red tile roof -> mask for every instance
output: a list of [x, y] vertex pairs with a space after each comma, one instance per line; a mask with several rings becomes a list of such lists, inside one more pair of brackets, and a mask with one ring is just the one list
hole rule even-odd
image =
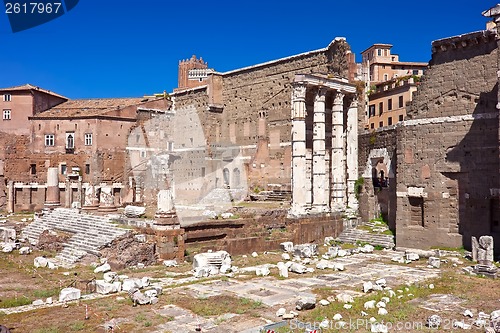
[[120, 116], [114, 112], [127, 107], [141, 104], [149, 99], [139, 98], [103, 98], [101, 99], [80, 99], [70, 100], [60, 104], [52, 108], [38, 114], [34, 118], [54, 118], [61, 117], [66, 118], [79, 117], [100, 116], [110, 114], [113, 116]]
[[20, 91], [33, 90], [42, 92], [48, 94], [65, 99], [67, 100], [68, 98], [53, 92], [49, 90], [43, 89], [39, 87], [31, 85], [32, 84], [25, 84], [23, 85], [15, 86], [4, 88], [0, 88], [0, 92], [5, 91], [9, 92], [12, 91]]

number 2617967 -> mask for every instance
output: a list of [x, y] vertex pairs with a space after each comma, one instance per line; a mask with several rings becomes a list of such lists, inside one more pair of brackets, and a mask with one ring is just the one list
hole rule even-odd
[[45, 3], [39, 2], [6, 2], [5, 5], [5, 13], [8, 14], [57, 14], [61, 10], [63, 10], [61, 6], [62, 6], [62, 2], [49, 2]]

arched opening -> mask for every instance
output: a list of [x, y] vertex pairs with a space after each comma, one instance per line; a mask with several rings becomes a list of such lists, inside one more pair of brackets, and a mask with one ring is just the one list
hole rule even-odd
[[233, 173], [233, 179], [232, 188], [239, 188], [240, 186], [240, 170], [238, 168], [234, 168]]
[[223, 175], [224, 187], [228, 188], [230, 185], [230, 173], [228, 169], [226, 168], [224, 168], [223, 171]]

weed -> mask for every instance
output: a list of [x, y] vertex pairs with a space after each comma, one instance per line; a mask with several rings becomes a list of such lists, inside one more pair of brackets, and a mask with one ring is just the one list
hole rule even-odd
[[21, 297], [17, 298], [8, 298], [0, 300], [0, 308], [8, 308], [26, 305], [33, 303], [31, 299], [24, 296]]
[[152, 324], [151, 321], [146, 321], [144, 324], [145, 327], [149, 327], [153, 325]]
[[61, 332], [58, 328], [54, 327], [49, 327], [47, 328], [43, 328], [37, 329], [32, 333], [61, 333]]
[[78, 321], [71, 324], [70, 329], [73, 331], [80, 331], [85, 329], [85, 323], [81, 321]]
[[146, 320], [146, 316], [142, 313], [140, 313], [135, 316], [135, 321], [137, 322], [141, 322]]

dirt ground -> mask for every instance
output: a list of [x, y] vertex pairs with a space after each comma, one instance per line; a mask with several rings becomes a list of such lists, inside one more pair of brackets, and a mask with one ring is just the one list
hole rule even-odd
[[[0, 253], [0, 323], [10, 328], [13, 333], [29, 333], [106, 332], [105, 324], [114, 321], [114, 332], [168, 332], [161, 329], [162, 325], [174, 320], [176, 316], [164, 315], [164, 308], [172, 304], [190, 311], [201, 318], [211, 319], [227, 332], [238, 332], [238, 324], [245, 321], [264, 322], [261, 318], [280, 320], [275, 314], [277, 307], [270, 308], [258, 302], [240, 298], [228, 293], [210, 297], [197, 298], [184, 286], [174, 285], [165, 288], [157, 304], [133, 307], [126, 293], [71, 303], [66, 306], [58, 305], [19, 313], [3, 314], [2, 308], [28, 304], [37, 299], [58, 298], [60, 289], [72, 285], [84, 290], [85, 282], [95, 277], [92, 267], [82, 266], [69, 270], [60, 269], [50, 270], [46, 268], [34, 269], [33, 260], [36, 256], [52, 254], [37, 251], [29, 255], [9, 254]], [[472, 264], [461, 257], [463, 265], [454, 266], [449, 262], [442, 265], [440, 277], [417, 285], [395, 287], [394, 290], [401, 289], [402, 298], [394, 297], [387, 306], [389, 313], [384, 320], [395, 325], [389, 331], [414, 332], [437, 331], [421, 326], [431, 314], [439, 314], [444, 322], [441, 330], [455, 331], [452, 321], [457, 320], [472, 324], [480, 311], [487, 313], [500, 309], [500, 280], [465, 275], [460, 267]], [[326, 318], [330, 320], [339, 312], [347, 323], [359, 321], [364, 302], [373, 299], [379, 299], [385, 294], [370, 293], [356, 298], [350, 310], [345, 309], [342, 303], [334, 302], [324, 307], [318, 306], [312, 310], [299, 313], [298, 319], [304, 322], [320, 322]], [[191, 264], [187, 262], [173, 268], [154, 266], [138, 270], [128, 269], [117, 272], [132, 277], [150, 276], [152, 280], [171, 277], [178, 278], [190, 276]], [[281, 255], [277, 253], [259, 257], [241, 256], [233, 258], [233, 264], [240, 267], [281, 261]], [[333, 327], [322, 332], [370, 332], [369, 328], [360, 327], [339, 329]], [[318, 300], [339, 293], [328, 288], [313, 289]], [[475, 316], [472, 320], [461, 315], [465, 309], [471, 310]], [[377, 315], [375, 310], [366, 310], [368, 317]], [[416, 322], [414, 327], [396, 327], [396, 322], [406, 326]], [[289, 279], [305, 277], [291, 273]], [[258, 279], [259, 277], [245, 275], [244, 279]], [[290, 332], [295, 330], [288, 328], [278, 332]], [[484, 332], [484, 329], [473, 328], [473, 331]], [[87, 307], [89, 319], [84, 319]], [[223, 280], [228, 278], [219, 276], [214, 278]], [[235, 316], [220, 317], [229, 313]], [[408, 265], [423, 265], [417, 262]], [[388, 260], [387, 265], [395, 265]], [[321, 273], [308, 273], [313, 276]], [[429, 284], [433, 284], [434, 288], [429, 288]], [[274, 279], [281, 279], [274, 274]]]

